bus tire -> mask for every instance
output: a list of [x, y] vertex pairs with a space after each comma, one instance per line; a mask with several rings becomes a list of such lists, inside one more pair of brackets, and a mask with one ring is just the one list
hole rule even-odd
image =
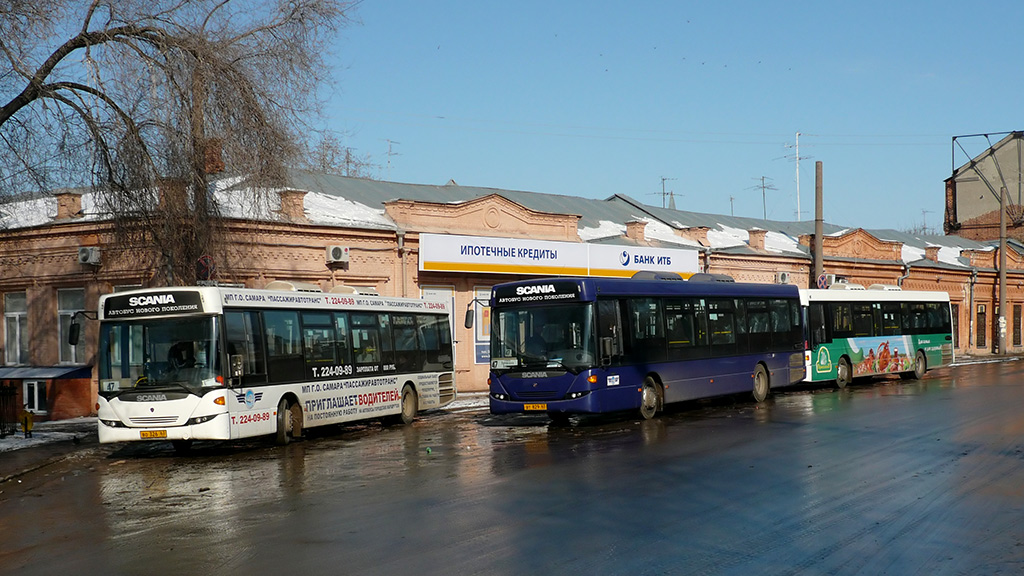
[[770, 389], [770, 381], [769, 376], [763, 364], [758, 364], [753, 375], [753, 396], [756, 402], [763, 402], [768, 396]]
[[842, 389], [852, 382], [853, 376], [852, 366], [849, 359], [845, 356], [840, 358], [840, 359], [837, 369], [837, 373], [836, 384], [837, 388]]
[[926, 357], [923, 351], [920, 350], [916, 353], [913, 373], [913, 377], [915, 380], [919, 380], [923, 378], [927, 370], [927, 362]]
[[287, 398], [282, 398], [278, 404], [277, 413], [277, 427], [275, 443], [280, 446], [286, 445], [296, 437], [295, 432], [297, 428], [294, 420], [295, 416], [291, 405]]
[[658, 411], [661, 403], [658, 385], [652, 377], [648, 376], [645, 379], [641, 387], [640, 415], [642, 419], [647, 420], [654, 418]]
[[394, 422], [407, 425], [412, 423], [415, 419], [418, 409], [418, 396], [413, 386], [407, 383], [403, 387], [400, 400], [400, 413], [395, 418]]

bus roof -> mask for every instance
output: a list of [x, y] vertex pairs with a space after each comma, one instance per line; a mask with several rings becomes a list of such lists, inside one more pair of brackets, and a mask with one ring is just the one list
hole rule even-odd
[[939, 291], [886, 290], [880, 289], [845, 290], [828, 289], [800, 289], [801, 304], [806, 305], [811, 302], [949, 302], [949, 296], [947, 292]]
[[656, 280], [629, 278], [567, 277], [552, 277], [498, 284], [492, 288], [491, 306], [518, 303], [528, 303], [549, 304], [556, 301], [592, 301], [599, 297], [660, 296], [693, 296], [798, 298], [798, 288], [793, 285], [722, 282], [691, 282], [683, 280]]
[[98, 313], [100, 320], [147, 317], [167, 317], [202, 314], [218, 314], [227, 309], [237, 308], [258, 309], [288, 308], [293, 309], [328, 310], [403, 311], [424, 313], [449, 314], [450, 303], [442, 300], [434, 300], [372, 296], [348, 293], [334, 293], [237, 288], [231, 287], [194, 286], [190, 287], [171, 287], [143, 289], [114, 293], [101, 296]]

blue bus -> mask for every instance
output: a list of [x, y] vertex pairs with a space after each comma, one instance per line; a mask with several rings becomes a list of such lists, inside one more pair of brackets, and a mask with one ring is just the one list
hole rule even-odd
[[566, 419], [569, 415], [635, 411], [644, 419], [653, 418], [667, 403], [748, 392], [759, 402], [764, 400], [772, 387], [784, 387], [800, 382], [805, 377], [804, 350], [799, 293], [796, 286], [736, 283], [727, 277], [699, 274], [687, 281], [677, 276], [646, 275], [642, 278], [549, 278], [498, 284], [491, 291], [491, 340], [489, 388], [490, 413], [546, 413], [554, 419]]

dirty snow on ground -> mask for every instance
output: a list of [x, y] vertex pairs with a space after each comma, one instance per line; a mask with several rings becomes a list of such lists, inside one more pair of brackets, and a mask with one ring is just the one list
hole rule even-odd
[[37, 446], [49, 443], [64, 442], [73, 442], [76, 437], [82, 438], [84, 434], [95, 431], [97, 421], [95, 417], [85, 417], [74, 419], [36, 423], [33, 428], [31, 438], [25, 438], [21, 426], [17, 426], [17, 432], [13, 435], [0, 439], [0, 452], [4, 452]]

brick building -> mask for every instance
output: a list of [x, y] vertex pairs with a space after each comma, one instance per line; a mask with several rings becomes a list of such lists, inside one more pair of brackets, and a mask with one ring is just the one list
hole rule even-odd
[[[627, 276], [639, 269], [656, 269], [687, 275], [697, 272], [725, 273], [742, 282], [781, 282], [806, 287], [813, 284], [811, 256], [813, 222], [775, 222], [647, 206], [621, 194], [602, 200], [567, 196], [460, 186], [454, 182], [441, 186], [392, 183], [292, 171], [287, 186], [270, 194], [269, 209], [255, 216], [244, 214], [241, 199], [252, 193], [243, 180], [223, 180], [215, 187], [226, 219], [216, 229], [226, 258], [216, 264], [216, 280], [260, 288], [277, 279], [309, 283], [328, 289], [339, 284], [372, 288], [382, 295], [420, 297], [426, 294], [451, 298], [458, 312], [477, 305], [495, 283], [543, 275]], [[82, 343], [74, 348], [66, 344], [67, 330], [77, 313], [95, 311], [99, 295], [128, 287], [164, 285], [162, 271], [139, 264], [131, 250], [113, 244], [111, 222], [99, 209], [90, 190], [59, 190], [46, 197], [9, 204], [0, 208], [0, 306], [4, 314], [0, 384], [17, 387], [19, 396], [44, 418], [58, 419], [92, 414], [96, 398], [96, 375], [91, 368], [96, 352], [96, 322], [85, 319]], [[958, 352], [989, 353], [995, 341], [997, 255], [993, 243], [950, 236], [914, 236], [890, 230], [871, 230], [825, 225], [824, 264], [828, 280], [949, 292], [953, 307]], [[485, 390], [488, 364], [486, 322], [468, 331], [456, 317], [456, 385], [461, 391]], [[1008, 344], [1021, 350], [1021, 307], [1024, 303], [1024, 246], [1013, 242], [1008, 250], [1011, 313]], [[347, 268], [333, 262], [330, 247], [347, 248]]]

